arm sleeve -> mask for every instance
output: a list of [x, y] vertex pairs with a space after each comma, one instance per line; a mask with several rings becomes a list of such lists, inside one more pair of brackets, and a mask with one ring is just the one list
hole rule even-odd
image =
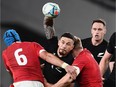
[[109, 40], [108, 46], [107, 47], [107, 51], [111, 54], [113, 55], [110, 61], [114, 61], [115, 59], [115, 55], [116, 53], [115, 48], [116, 44], [115, 39], [116, 41], [115, 36], [116, 38], [116, 32], [114, 33], [113, 33]]
[[39, 56], [40, 53], [46, 50], [39, 44], [35, 42], [33, 42], [34, 50], [36, 50], [37, 55]]
[[115, 40], [114, 36], [115, 38], [114, 34], [110, 37], [109, 42], [107, 47], [107, 51], [112, 54], [113, 54], [113, 53], [114, 49], [113, 51]]

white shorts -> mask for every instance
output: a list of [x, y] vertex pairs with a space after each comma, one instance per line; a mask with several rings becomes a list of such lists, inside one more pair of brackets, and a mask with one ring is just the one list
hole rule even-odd
[[44, 87], [43, 83], [42, 83], [38, 81], [19, 81], [21, 82], [17, 82], [13, 83], [14, 87]]

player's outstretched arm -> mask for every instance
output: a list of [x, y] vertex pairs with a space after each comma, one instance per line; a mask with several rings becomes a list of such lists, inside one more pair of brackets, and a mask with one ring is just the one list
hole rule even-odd
[[74, 81], [78, 75], [79, 75], [80, 71], [79, 67], [75, 66], [72, 67], [76, 68], [76, 74], [72, 76], [72, 75], [68, 73], [63, 77], [55, 84], [50, 87], [74, 87], [74, 83], [71, 82]]
[[72, 77], [74, 77], [76, 73], [76, 69], [72, 66], [69, 65], [55, 56], [53, 54], [46, 52], [48, 51], [44, 51], [40, 53], [40, 57], [44, 60], [54, 65], [64, 68], [66, 71], [66, 72], [70, 73]]
[[47, 39], [51, 39], [55, 34], [55, 30], [53, 24], [54, 22], [52, 17], [46, 17], [45, 15], [43, 25], [44, 25], [44, 29], [46, 36]]

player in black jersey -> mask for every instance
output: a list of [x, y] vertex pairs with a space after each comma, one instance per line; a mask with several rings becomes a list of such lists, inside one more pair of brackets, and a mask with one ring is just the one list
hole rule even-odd
[[[74, 36], [70, 33], [65, 33], [62, 35], [61, 36], [58, 41], [58, 37], [56, 36], [55, 35], [55, 30], [53, 25], [54, 21], [53, 21], [54, 19], [49, 17], [45, 17], [44, 20], [44, 27], [46, 36], [48, 40], [47, 46], [45, 48], [47, 51], [55, 55], [61, 59], [62, 60], [69, 64], [73, 64], [72, 63], [74, 59], [71, 52], [74, 47], [75, 41], [75, 40]], [[60, 79], [66, 74], [65, 70], [59, 67], [53, 65], [49, 63], [45, 62], [44, 65], [45, 63], [43, 70], [43, 72], [44, 76], [48, 83], [54, 84], [55, 83]]]
[[[82, 43], [83, 47], [88, 49], [93, 55], [98, 64], [99, 64], [100, 61], [104, 54], [107, 47], [108, 42], [104, 39], [104, 37], [106, 33], [106, 22], [102, 19], [95, 19], [97, 20], [93, 20], [91, 29], [91, 33], [92, 37], [88, 38], [82, 40]], [[110, 73], [110, 70], [109, 67], [105, 75], [104, 74], [104, 78], [106, 78], [107, 79]]]
[[[103, 76], [106, 70], [111, 59], [112, 58], [114, 58], [112, 60], [116, 61], [116, 55], [115, 57], [116, 51], [116, 40], [115, 42], [116, 38], [116, 32], [114, 32], [111, 36], [109, 42], [109, 43], [106, 50], [104, 55], [100, 62], [99, 66], [100, 66], [101, 75]], [[114, 66], [112, 71], [108, 79], [104, 81], [104, 87], [115, 87], [115, 64], [114, 62]], [[113, 56], [114, 57], [112, 57], [112, 56]]]
[[102, 19], [96, 19], [98, 20], [93, 20], [91, 30], [92, 37], [88, 38], [82, 40], [83, 47], [88, 49], [94, 56], [96, 61], [99, 63], [105, 52], [107, 45], [108, 42], [104, 39], [104, 35], [106, 34], [106, 24], [104, 20]]

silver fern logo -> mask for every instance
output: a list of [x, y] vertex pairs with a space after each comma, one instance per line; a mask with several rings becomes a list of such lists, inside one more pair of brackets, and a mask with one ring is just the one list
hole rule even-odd
[[103, 57], [104, 53], [100, 53], [96, 56], [99, 57]]

